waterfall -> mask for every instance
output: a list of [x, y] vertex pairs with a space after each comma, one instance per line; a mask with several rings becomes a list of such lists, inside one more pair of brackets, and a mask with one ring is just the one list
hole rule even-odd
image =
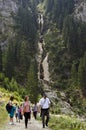
[[39, 61], [39, 65], [38, 69], [39, 67], [38, 77], [39, 81], [41, 79], [47, 81], [49, 81], [49, 71], [48, 58], [48, 52], [44, 58], [43, 56], [44, 50], [43, 46], [45, 45], [43, 37], [44, 36], [40, 34], [43, 32], [43, 23], [44, 25], [43, 15], [41, 14], [39, 14], [38, 21], [39, 25], [39, 29], [40, 33], [39, 31], [40, 35], [40, 38], [38, 43], [39, 55], [38, 54]]
[[44, 19], [42, 18], [44, 18], [42, 14], [39, 14], [38, 18], [39, 30], [39, 34], [40, 38], [39, 36], [38, 47], [38, 54], [37, 58], [38, 64], [38, 78], [40, 85], [41, 83], [40, 89], [41, 91], [41, 86], [43, 86], [43, 90], [46, 94], [47, 92], [47, 96], [52, 100], [53, 103], [54, 101], [57, 97], [57, 95], [55, 91], [54, 90], [52, 91], [50, 83], [50, 79], [49, 66], [48, 61], [49, 53], [45, 53], [45, 44], [46, 44], [43, 37], [43, 33], [44, 23]]
[[49, 71], [48, 58], [48, 54], [47, 52], [46, 56], [43, 61], [44, 74], [44, 80], [49, 81], [50, 81], [49, 75]]
[[38, 45], [38, 59], [37, 57], [38, 61], [38, 78], [42, 85], [43, 85], [43, 89], [46, 93], [46, 91], [50, 91], [50, 86], [49, 84], [50, 80], [49, 71], [48, 56], [50, 54], [46, 53], [45, 55], [45, 49], [44, 51], [45, 46], [45, 42], [43, 36], [43, 31], [44, 21], [42, 13], [41, 15], [40, 13], [38, 17], [39, 29], [39, 36], [40, 34]]

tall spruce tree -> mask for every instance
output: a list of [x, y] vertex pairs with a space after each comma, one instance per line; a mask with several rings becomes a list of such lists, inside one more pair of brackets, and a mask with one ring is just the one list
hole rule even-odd
[[5, 72], [6, 76], [9, 76], [7, 77], [12, 78], [14, 75], [14, 69], [16, 61], [15, 48], [15, 44], [13, 40], [10, 40], [8, 46], [7, 52], [6, 53], [6, 57], [5, 68]]
[[86, 98], [86, 51], [83, 57], [84, 58], [81, 58], [78, 70], [78, 83], [83, 92], [83, 93]]
[[38, 92], [39, 94], [38, 88], [37, 75], [35, 69], [36, 67], [36, 63], [35, 66], [33, 62], [31, 62], [30, 67], [28, 72], [27, 81], [26, 87], [27, 89], [27, 94], [29, 94], [30, 99], [32, 103], [37, 102], [38, 98]]
[[0, 47], [0, 73], [2, 70], [2, 53], [1, 44]]
[[[27, 77], [27, 71], [29, 67], [29, 64], [30, 64], [30, 56], [29, 56], [29, 49], [28, 49], [28, 45], [26, 41], [22, 41], [20, 46], [20, 50], [19, 50], [20, 53], [19, 53], [19, 59], [18, 60], [19, 60], [19, 65], [17, 67], [18, 68], [18, 72], [20, 72], [17, 74], [17, 72], [16, 72], [17, 78], [18, 78], [17, 81], [21, 84], [21, 83], [24, 83]], [[20, 79], [18, 80], [18, 79]], [[24, 79], [22, 80], [22, 79]]]
[[78, 76], [77, 73], [76, 64], [73, 63], [72, 66], [71, 71], [71, 75], [72, 85], [70, 86], [75, 86], [76, 88], [77, 84], [77, 80]]

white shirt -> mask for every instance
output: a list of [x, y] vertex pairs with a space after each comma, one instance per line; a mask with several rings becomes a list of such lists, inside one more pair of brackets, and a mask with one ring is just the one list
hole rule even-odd
[[50, 102], [49, 98], [45, 97], [47, 98], [41, 98], [39, 102], [39, 105], [44, 109], [45, 109], [49, 108]]

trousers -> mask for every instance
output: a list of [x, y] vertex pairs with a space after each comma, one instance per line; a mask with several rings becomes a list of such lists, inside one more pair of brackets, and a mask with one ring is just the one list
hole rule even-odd
[[[48, 126], [49, 118], [49, 108], [45, 109], [41, 109], [42, 122], [44, 128], [46, 124], [47, 127]], [[46, 120], [45, 118], [46, 116]]]

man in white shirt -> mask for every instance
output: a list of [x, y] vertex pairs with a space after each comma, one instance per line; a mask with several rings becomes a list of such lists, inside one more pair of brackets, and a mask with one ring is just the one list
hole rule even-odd
[[[50, 101], [46, 94], [45, 95], [44, 93], [43, 98], [40, 99], [39, 104], [41, 107], [41, 114], [43, 127], [44, 129], [46, 124], [47, 127], [48, 126], [49, 118], [49, 113]], [[45, 115], [46, 117], [46, 122], [45, 119]]]

